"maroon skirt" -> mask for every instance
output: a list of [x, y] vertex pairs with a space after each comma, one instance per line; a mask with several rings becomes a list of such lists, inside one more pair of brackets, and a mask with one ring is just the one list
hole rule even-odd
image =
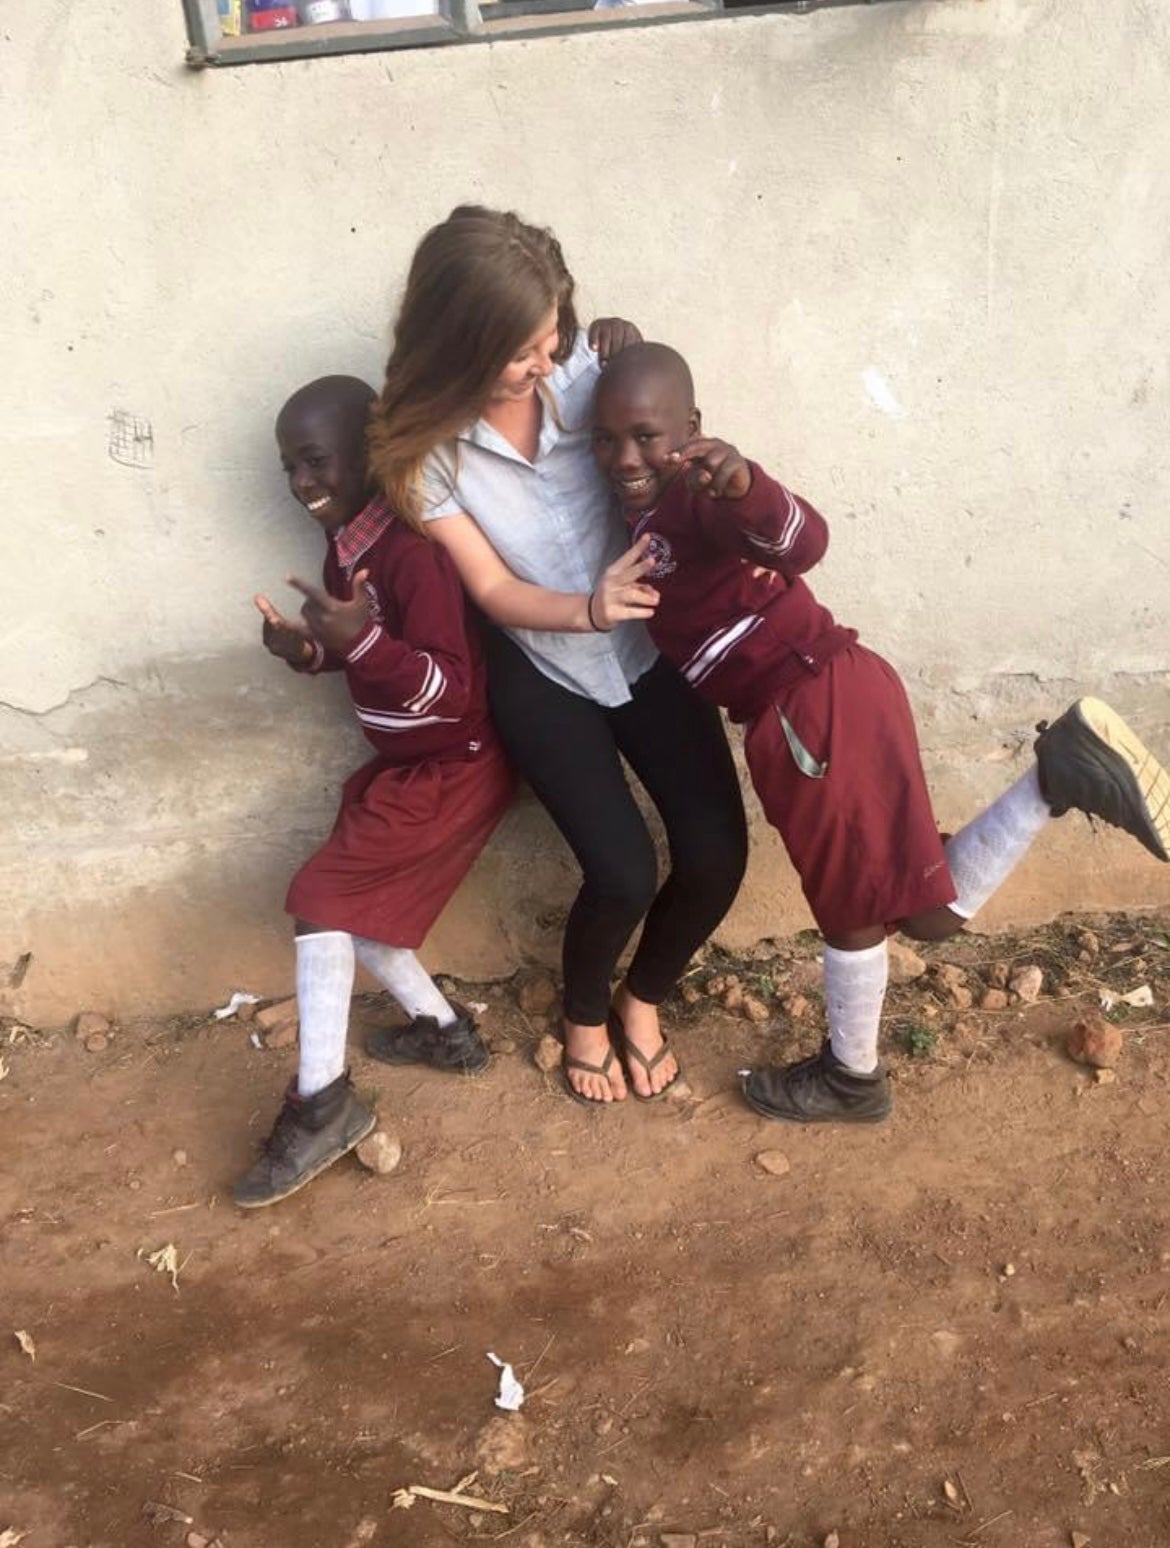
[[323, 928], [341, 930], [399, 947], [417, 948], [467, 873], [511, 802], [516, 780], [501, 748], [492, 740], [473, 759], [393, 767], [376, 758], [353, 774], [343, 786], [341, 807], [330, 838], [294, 876], [284, 906], [291, 915]]
[[783, 690], [745, 732], [745, 755], [766, 816], [781, 836], [801, 880], [805, 897], [821, 931], [830, 935], [882, 925], [891, 928], [910, 915], [952, 903], [956, 896], [926, 785], [911, 708], [899, 676], [886, 661], [858, 644], [836, 655], [819, 673], [805, 675]]

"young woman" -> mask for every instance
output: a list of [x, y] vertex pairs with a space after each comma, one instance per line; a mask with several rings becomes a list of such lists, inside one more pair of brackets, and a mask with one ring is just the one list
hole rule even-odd
[[[638, 546], [626, 553], [621, 521], [590, 452], [589, 414], [594, 386], [606, 359], [639, 336], [631, 325], [607, 319], [580, 333], [573, 305], [574, 283], [554, 236], [505, 213], [463, 206], [423, 238], [412, 262], [382, 393], [370, 419], [370, 465], [395, 510], [444, 544], [473, 600], [492, 623], [487, 646], [490, 700], [498, 731], [515, 764], [547, 808], [581, 865], [584, 878], [567, 923], [563, 948], [565, 1080], [571, 1094], [588, 1105], [661, 1096], [679, 1073], [659, 1024], [658, 1009], [696, 948], [720, 922], [738, 890], [746, 860], [746, 828], [737, 776], [719, 717], [653, 649], [643, 623], [657, 597], [642, 579], [651, 564]], [[653, 842], [623, 775], [624, 756], [662, 816], [670, 849], [671, 874], [659, 889]], [[616, 962], [640, 919], [642, 934], [624, 979], [611, 999]]]

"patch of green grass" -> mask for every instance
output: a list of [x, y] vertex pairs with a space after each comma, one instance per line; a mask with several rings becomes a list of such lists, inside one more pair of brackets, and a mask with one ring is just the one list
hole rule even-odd
[[936, 1030], [926, 1025], [912, 1024], [902, 1029], [900, 1036], [904, 1050], [911, 1058], [922, 1059], [930, 1057], [936, 1050], [938, 1039]]

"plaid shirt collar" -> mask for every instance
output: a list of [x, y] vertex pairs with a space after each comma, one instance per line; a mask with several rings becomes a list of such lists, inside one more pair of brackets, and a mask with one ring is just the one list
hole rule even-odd
[[396, 513], [379, 496], [370, 501], [359, 514], [331, 535], [338, 561], [348, 572], [382, 535], [394, 519]]

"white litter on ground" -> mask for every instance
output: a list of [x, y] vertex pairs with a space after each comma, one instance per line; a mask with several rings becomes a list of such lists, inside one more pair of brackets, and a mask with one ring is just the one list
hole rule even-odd
[[250, 993], [237, 991], [232, 994], [227, 1004], [221, 1008], [215, 1009], [212, 1013], [215, 1019], [220, 1020], [226, 1019], [234, 1015], [243, 1005], [260, 1003], [261, 997]]
[[525, 1400], [525, 1390], [516, 1377], [512, 1366], [501, 1360], [495, 1353], [487, 1352], [487, 1358], [500, 1370], [499, 1386], [494, 1405], [505, 1411], [514, 1412], [519, 1410]]

